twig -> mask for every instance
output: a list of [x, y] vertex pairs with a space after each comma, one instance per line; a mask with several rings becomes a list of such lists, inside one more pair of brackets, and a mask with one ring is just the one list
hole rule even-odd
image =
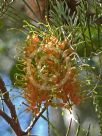
[[[9, 92], [7, 91], [4, 83], [2, 79], [0, 77], [0, 89], [3, 95], [4, 101], [8, 107], [10, 111], [12, 119], [13, 118], [17, 123], [18, 121], [16, 113], [15, 107], [11, 101], [9, 96]], [[19, 123], [18, 122], [18, 124], [19, 124]]]
[[21, 136], [25, 133], [20, 129], [19, 130], [19, 126], [17, 126], [18, 124], [14, 122], [14, 120], [8, 116], [5, 112], [0, 109], [0, 116], [4, 118], [6, 121], [11, 127], [15, 132], [17, 135], [17, 136]]
[[53, 129], [56, 135], [57, 136], [61, 136], [58, 131], [57, 128], [52, 124], [54, 123], [50, 123], [52, 122], [48, 120], [45, 116], [41, 115], [42, 118], [49, 123], [49, 124]]
[[11, 125], [12, 128], [12, 120], [4, 111], [0, 109], [0, 116], [2, 116], [7, 122], [7, 123]]
[[32, 128], [38, 120], [42, 115], [46, 109], [47, 108], [43, 108], [42, 111], [37, 115], [39, 116], [34, 117], [33, 120], [32, 119], [30, 124], [25, 131], [25, 134], [28, 134], [31, 130]]
[[23, 132], [21, 129], [17, 116], [16, 112], [15, 107], [10, 99], [9, 92], [8, 92], [2, 79], [1, 78], [0, 76], [0, 90], [3, 96], [5, 104], [6, 104], [9, 109], [11, 114], [11, 118], [4, 112], [0, 109], [0, 114], [8, 123], [9, 124], [10, 124], [12, 128], [15, 132], [17, 135], [17, 136], [21, 136], [21, 132], [22, 134]]

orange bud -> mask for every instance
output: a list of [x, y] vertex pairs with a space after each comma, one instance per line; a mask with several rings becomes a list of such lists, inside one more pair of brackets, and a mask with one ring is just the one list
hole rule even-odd
[[39, 43], [40, 40], [39, 39], [37, 35], [33, 35], [32, 38], [32, 42], [35, 43]]

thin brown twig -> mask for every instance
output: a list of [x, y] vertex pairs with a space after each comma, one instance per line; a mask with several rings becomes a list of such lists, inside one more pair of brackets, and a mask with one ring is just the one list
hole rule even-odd
[[46, 109], [47, 108], [43, 108], [42, 110], [38, 115], [33, 118], [33, 121], [32, 119], [30, 124], [25, 131], [25, 134], [28, 134], [31, 130], [35, 124], [42, 115]]
[[17, 136], [21, 136], [21, 135], [23, 132], [21, 129], [18, 118], [17, 116], [15, 107], [10, 99], [9, 93], [6, 88], [4, 82], [0, 76], [0, 92], [2, 93], [3, 97], [3, 99], [5, 103], [9, 109], [11, 114], [11, 117], [8, 116], [5, 112], [0, 109], [0, 115], [6, 120], [9, 125], [10, 123], [10, 125], [17, 135]]
[[25, 133], [20, 129], [19, 131], [19, 126], [18, 128], [17, 123], [15, 123], [13, 119], [8, 116], [5, 112], [0, 109], [0, 116], [4, 118], [2, 119], [6, 119], [5, 120], [11, 127], [17, 135], [18, 136], [23, 136], [21, 135]]
[[[15, 121], [16, 119], [16, 123], [18, 121], [17, 118], [15, 107], [11, 101], [9, 95], [9, 93], [6, 88], [3, 80], [0, 78], [0, 90], [2, 93], [4, 100], [4, 101], [8, 107], [10, 111], [11, 115], [11, 116]], [[19, 124], [19, 123], [18, 122], [18, 124]]]

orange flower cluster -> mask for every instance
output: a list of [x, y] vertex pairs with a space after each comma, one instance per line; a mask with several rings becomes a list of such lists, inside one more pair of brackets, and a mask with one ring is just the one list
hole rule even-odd
[[28, 36], [27, 39], [27, 43], [24, 49], [24, 56], [23, 60], [25, 61], [25, 73], [26, 83], [24, 87], [24, 96], [27, 101], [29, 105], [29, 106], [28, 110], [32, 110], [35, 114], [38, 113], [42, 105], [47, 107], [49, 106], [69, 108], [73, 103], [75, 104], [79, 104], [80, 102], [80, 83], [77, 78], [77, 72], [76, 68], [72, 66], [71, 61], [73, 57], [73, 51], [68, 44], [68, 40], [60, 41], [59, 42], [58, 38], [52, 35], [44, 34], [43, 37], [38, 37], [37, 33], [32, 35], [33, 36]]

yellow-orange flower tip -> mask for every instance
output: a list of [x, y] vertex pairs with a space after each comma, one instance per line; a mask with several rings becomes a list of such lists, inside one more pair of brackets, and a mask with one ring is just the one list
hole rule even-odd
[[38, 35], [34, 34], [32, 36], [32, 42], [35, 43], [39, 43], [40, 39], [39, 40]]

